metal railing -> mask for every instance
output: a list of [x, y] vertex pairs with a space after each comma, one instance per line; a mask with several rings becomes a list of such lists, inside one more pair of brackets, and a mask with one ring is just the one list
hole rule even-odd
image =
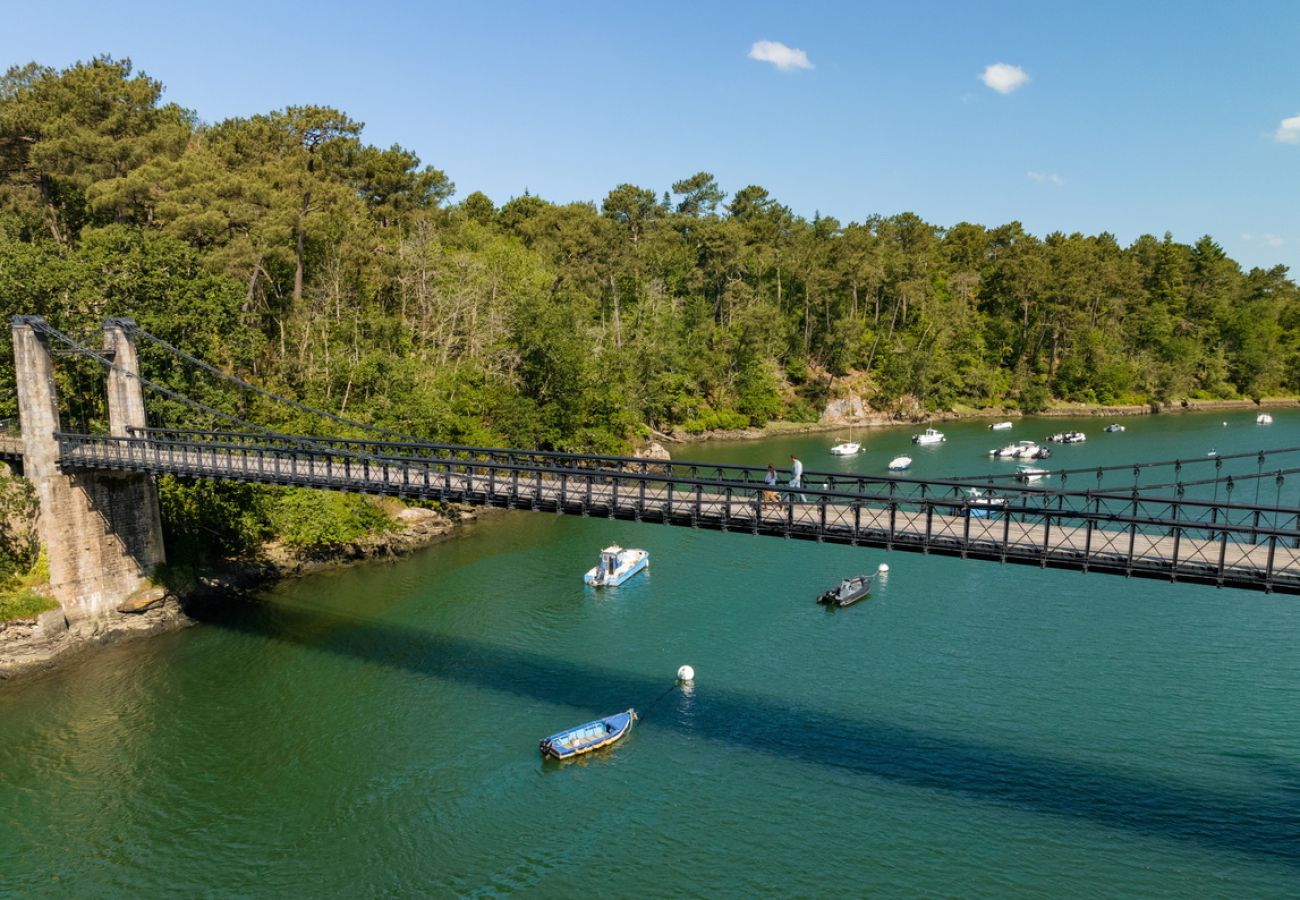
[[971, 482], [809, 473], [802, 488], [762, 483], [766, 468], [522, 450], [251, 434], [147, 431], [130, 438], [57, 434], [63, 470], [112, 469], [296, 486], [618, 518], [1019, 563], [1300, 594], [1300, 523], [1295, 509], [1113, 491], [1070, 491], [1032, 486], [972, 488]]

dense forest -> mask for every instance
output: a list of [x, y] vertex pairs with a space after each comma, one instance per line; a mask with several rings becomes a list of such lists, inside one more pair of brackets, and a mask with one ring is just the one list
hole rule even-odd
[[[456, 193], [450, 177], [399, 146], [382, 149], [363, 142], [362, 124], [337, 109], [304, 105], [211, 124], [163, 98], [163, 84], [106, 56], [59, 71], [33, 64], [12, 68], [0, 80], [0, 301], [8, 314], [39, 314], [68, 332], [89, 336], [107, 315], [133, 316], [147, 329], [250, 381], [350, 417], [437, 440], [566, 449], [623, 451], [652, 430], [704, 429], [817, 418], [827, 400], [850, 391], [878, 409], [1042, 408], [1056, 401], [1121, 403], [1300, 392], [1300, 294], [1283, 267], [1243, 271], [1209, 235], [1189, 245], [1145, 234], [1126, 247], [1108, 233], [1030, 235], [1018, 223], [933, 225], [908, 212], [844, 224], [830, 217], [801, 218], [756, 184], [726, 191], [705, 171], [666, 186], [616, 185], [599, 204]], [[318, 429], [178, 369], [150, 373], [177, 388], [275, 427]], [[0, 378], [11, 377], [10, 353], [0, 347]], [[69, 364], [65, 389], [76, 394], [77, 367]], [[13, 395], [5, 394], [0, 417], [14, 416]]]

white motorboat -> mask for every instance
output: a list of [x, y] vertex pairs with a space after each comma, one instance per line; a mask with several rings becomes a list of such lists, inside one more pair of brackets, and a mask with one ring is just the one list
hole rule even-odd
[[604, 586], [611, 587], [620, 585], [637, 573], [648, 567], [648, 552], [642, 549], [625, 549], [615, 544], [601, 550], [600, 562], [584, 575], [584, 583], [591, 586]]
[[1022, 481], [1026, 482], [1048, 478], [1051, 474], [1049, 470], [1039, 467], [1028, 465], [1019, 465], [1015, 474], [1016, 479]]
[[933, 428], [928, 428], [921, 434], [912, 436], [912, 442], [916, 444], [934, 444], [947, 441], [945, 435], [941, 432]]
[[1117, 423], [1113, 423], [1104, 428], [1103, 431], [1109, 433], [1119, 433], [1125, 431], [1125, 426]]
[[1086, 435], [1081, 432], [1074, 431], [1074, 432], [1057, 433], [1052, 435], [1046, 439], [1050, 442], [1064, 443], [1066, 444], [1083, 442], [1086, 441]]
[[1262, 413], [1258, 415], [1256, 420], [1257, 424], [1263, 424], [1265, 425], [1273, 423], [1273, 418], [1270, 414]]
[[1048, 458], [1051, 454], [1050, 449], [1043, 447], [1032, 441], [1025, 440], [1015, 442], [1002, 448], [989, 451], [990, 456], [1002, 459], [1041, 459]]
[[902, 471], [908, 469], [912, 463], [912, 458], [907, 456], [899, 456], [890, 461], [887, 468], [892, 471]]
[[1004, 497], [994, 496], [977, 488], [967, 489], [968, 497], [966, 501], [969, 516], [979, 518], [986, 518], [1004, 510], [1008, 500]]
[[1009, 421], [1004, 421], [1002, 422], [994, 423], [989, 426], [990, 430], [998, 431], [1009, 430], [1013, 427], [1013, 423]]

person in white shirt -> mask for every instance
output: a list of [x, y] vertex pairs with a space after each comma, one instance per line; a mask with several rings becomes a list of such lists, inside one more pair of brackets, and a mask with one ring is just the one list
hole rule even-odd
[[[793, 454], [791, 454], [791, 478], [788, 484], [793, 488], [803, 488], [803, 466], [801, 461]], [[799, 496], [800, 502], [807, 503], [807, 497], [801, 493]]]

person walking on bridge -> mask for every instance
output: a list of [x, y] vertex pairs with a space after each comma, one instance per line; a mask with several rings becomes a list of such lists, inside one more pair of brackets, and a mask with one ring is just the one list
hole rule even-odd
[[[789, 482], [790, 487], [798, 489], [803, 488], [803, 464], [793, 453], [790, 455], [791, 463], [791, 478]], [[801, 493], [799, 495], [800, 502], [807, 503], [807, 497]]]

